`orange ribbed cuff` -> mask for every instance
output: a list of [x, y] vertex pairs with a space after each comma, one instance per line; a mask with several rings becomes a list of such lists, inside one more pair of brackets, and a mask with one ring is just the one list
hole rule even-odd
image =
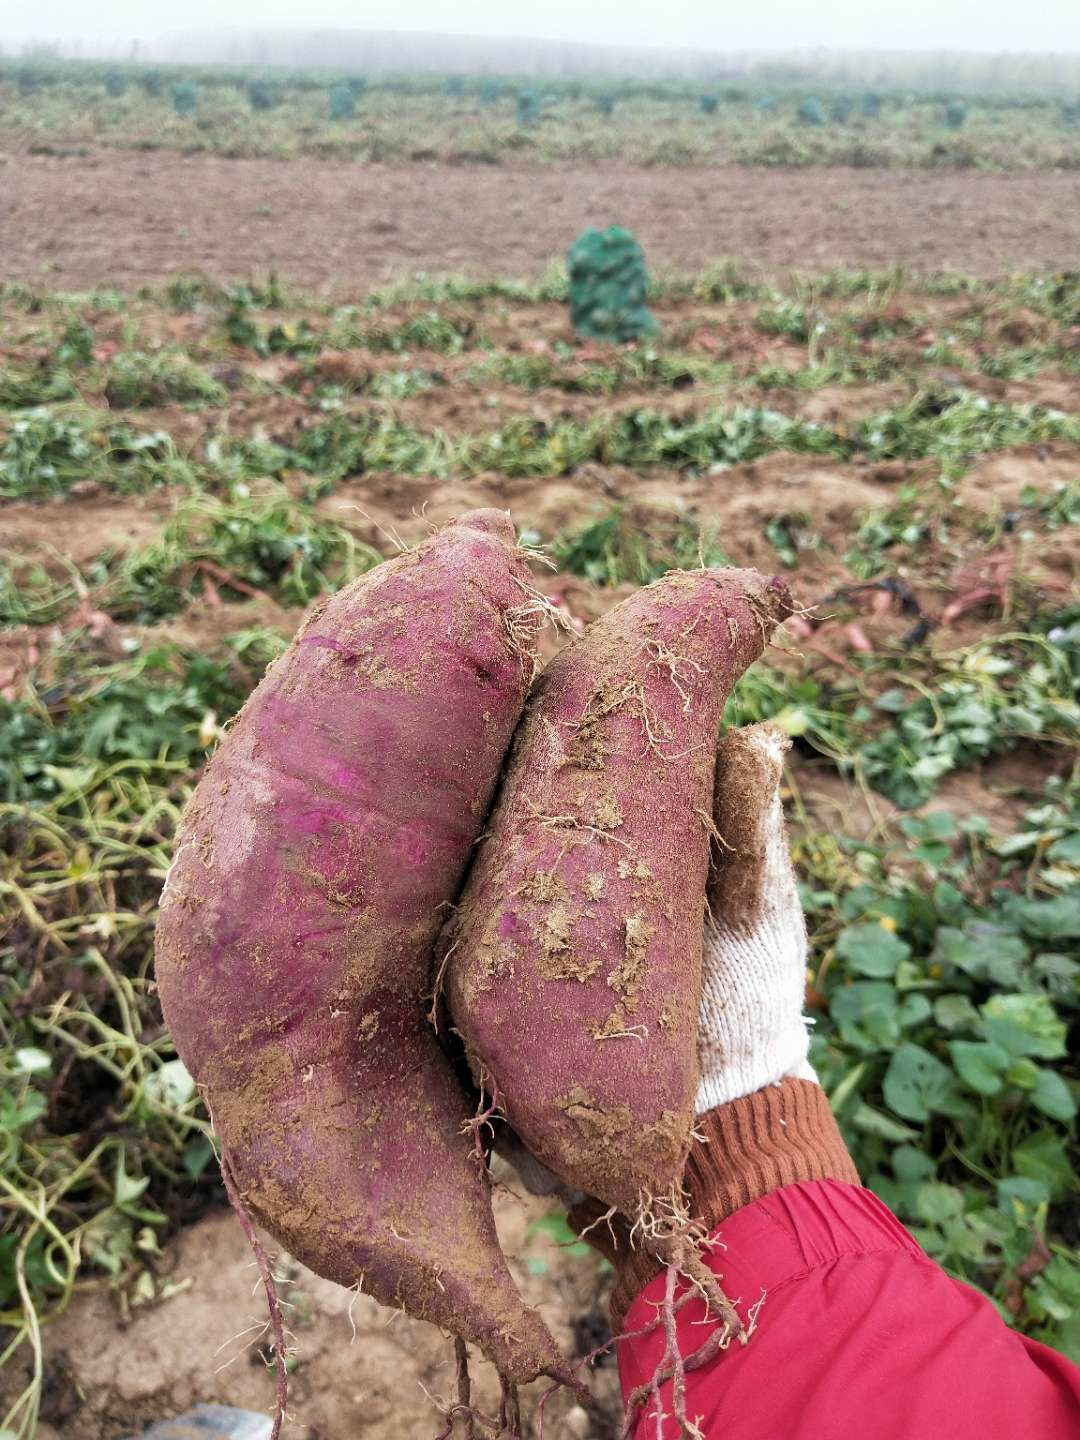
[[[685, 1176], [692, 1216], [710, 1231], [732, 1213], [783, 1186], [806, 1181], [832, 1179], [859, 1185], [859, 1177], [822, 1088], [816, 1083], [790, 1078], [710, 1111], [696, 1121], [697, 1138], [692, 1145]], [[611, 1301], [613, 1320], [617, 1331], [629, 1306], [662, 1267], [653, 1255], [642, 1249], [629, 1251], [623, 1245], [612, 1257], [618, 1271]]]

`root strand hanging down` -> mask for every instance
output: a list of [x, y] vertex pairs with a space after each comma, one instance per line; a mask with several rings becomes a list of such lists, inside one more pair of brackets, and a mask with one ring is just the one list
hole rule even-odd
[[[751, 1308], [749, 1324], [744, 1323], [733, 1302], [725, 1295], [714, 1272], [705, 1262], [702, 1252], [712, 1244], [701, 1226], [691, 1219], [684, 1196], [673, 1190], [669, 1196], [643, 1195], [632, 1235], [639, 1236], [666, 1266], [665, 1294], [653, 1327], [663, 1325], [665, 1347], [652, 1378], [638, 1387], [627, 1398], [621, 1440], [631, 1440], [643, 1406], [651, 1402], [648, 1418], [654, 1421], [656, 1440], [663, 1440], [665, 1419], [675, 1419], [680, 1440], [704, 1440], [699, 1427], [686, 1408], [686, 1375], [705, 1366], [737, 1339], [745, 1345], [753, 1331], [759, 1305]], [[676, 1313], [688, 1300], [700, 1297], [714, 1323], [702, 1345], [686, 1357], [679, 1346]], [[661, 1389], [670, 1382], [672, 1413], [665, 1412]], [[675, 1296], [679, 1279], [687, 1283], [682, 1296]]]
[[487, 1415], [474, 1406], [467, 1345], [461, 1338], [455, 1338], [454, 1345], [456, 1376], [456, 1401], [445, 1406], [428, 1396], [442, 1411], [445, 1423], [435, 1440], [523, 1440], [519, 1395], [517, 1385], [500, 1372], [501, 1398], [498, 1418]]
[[455, 1349], [457, 1388], [457, 1402], [456, 1411], [465, 1413], [464, 1440], [473, 1440], [475, 1433], [471, 1400], [472, 1388], [469, 1368], [467, 1344], [461, 1339], [455, 1338]]
[[[699, 1427], [686, 1411], [686, 1378], [689, 1373], [701, 1369], [727, 1348], [735, 1337], [745, 1344], [753, 1328], [744, 1326], [733, 1305], [715, 1283], [705, 1289], [709, 1307], [715, 1317], [715, 1322], [706, 1340], [688, 1356], [684, 1357], [678, 1343], [676, 1313], [687, 1300], [702, 1290], [700, 1281], [687, 1275], [679, 1261], [668, 1264], [664, 1299], [655, 1325], [662, 1325], [665, 1333], [664, 1352], [651, 1379], [636, 1388], [626, 1399], [624, 1422], [620, 1440], [632, 1440], [640, 1409], [651, 1399], [654, 1404], [649, 1416], [656, 1424], [656, 1440], [663, 1440], [663, 1420], [673, 1418], [678, 1422], [680, 1440], [705, 1440]], [[669, 1418], [664, 1409], [661, 1390], [668, 1382], [672, 1383], [672, 1412]], [[675, 1289], [679, 1277], [690, 1280], [691, 1288], [676, 1300]], [[734, 1317], [734, 1326], [727, 1313]]]
[[504, 1376], [500, 1376], [502, 1391], [500, 1410], [501, 1440], [521, 1440], [521, 1418], [518, 1388]]
[[269, 1440], [278, 1440], [286, 1417], [288, 1397], [287, 1351], [280, 1305], [271, 1265], [237, 1190], [227, 1158], [223, 1152], [220, 1162], [220, 1169], [227, 1196], [254, 1255], [265, 1292], [269, 1316], [276, 1376], [276, 1411]]

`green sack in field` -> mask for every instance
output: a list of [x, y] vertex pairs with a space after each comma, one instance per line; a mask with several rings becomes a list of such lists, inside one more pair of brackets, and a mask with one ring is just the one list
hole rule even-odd
[[577, 333], [588, 338], [618, 343], [635, 340], [657, 332], [657, 323], [647, 308], [648, 277], [644, 253], [632, 233], [618, 226], [612, 226], [603, 232], [590, 228], [583, 233], [568, 252], [569, 292], [572, 322]]

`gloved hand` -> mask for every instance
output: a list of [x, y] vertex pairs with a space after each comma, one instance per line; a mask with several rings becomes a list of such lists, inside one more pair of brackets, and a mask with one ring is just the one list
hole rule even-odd
[[[808, 1031], [803, 1012], [808, 937], [788, 847], [779, 790], [789, 740], [768, 724], [728, 732], [719, 744], [713, 822], [717, 834], [709, 883], [698, 1041], [700, 1076], [696, 1107], [699, 1119], [684, 1178], [692, 1215], [709, 1231], [735, 1210], [785, 1185], [824, 1178], [858, 1184], [858, 1176], [808, 1058]], [[635, 1243], [626, 1222], [590, 1198], [572, 1208], [569, 1222], [611, 1261], [617, 1271], [611, 1306], [616, 1329], [633, 1299], [662, 1266], [648, 1248]]]
[[803, 1015], [807, 943], [805, 923], [789, 852], [779, 791], [789, 739], [768, 724], [728, 731], [718, 748], [714, 817], [717, 835], [709, 884], [699, 1028], [700, 1079], [696, 1107], [699, 1115], [789, 1077], [817, 1081], [808, 1059], [808, 1034]]

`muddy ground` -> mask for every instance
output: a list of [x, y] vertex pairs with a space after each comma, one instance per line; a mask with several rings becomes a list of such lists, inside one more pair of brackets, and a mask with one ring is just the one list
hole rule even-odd
[[200, 270], [227, 282], [249, 272], [275, 269], [294, 283], [341, 293], [418, 270], [532, 274], [560, 255], [586, 224], [623, 223], [639, 234], [653, 265], [689, 271], [719, 257], [733, 257], [750, 271], [822, 271], [836, 265], [878, 269], [900, 263], [922, 271], [953, 268], [980, 275], [1075, 266], [1080, 250], [1080, 175], [1073, 173], [986, 173], [867, 170], [642, 169], [619, 164], [562, 168], [357, 165], [308, 159], [286, 162], [118, 152], [87, 157], [0, 155], [0, 277], [71, 288], [152, 282]]
[[[265, 1413], [273, 1408], [274, 1377], [265, 1365], [264, 1302], [249, 1248], [231, 1213], [221, 1208], [185, 1231], [160, 1262], [160, 1278], [172, 1291], [169, 1299], [124, 1317], [104, 1288], [80, 1300], [49, 1330], [40, 1440], [107, 1440], [138, 1435], [153, 1421], [182, 1413], [198, 1402], [214, 1402]], [[453, 1343], [432, 1326], [383, 1309], [366, 1296], [354, 1295], [289, 1261], [278, 1267], [295, 1356], [290, 1378], [290, 1438], [304, 1440], [430, 1440], [444, 1427], [437, 1404], [453, 1396], [455, 1375]], [[585, 1352], [605, 1337], [604, 1284], [592, 1257], [569, 1256], [545, 1230], [531, 1228], [552, 1206], [501, 1187], [495, 1195], [500, 1235], [521, 1291], [541, 1310], [568, 1352]], [[592, 1440], [610, 1440], [594, 1426], [586, 1431], [584, 1412], [559, 1393], [545, 1405], [548, 1434], [566, 1440], [588, 1433]], [[606, 1360], [593, 1372], [592, 1389], [611, 1413], [614, 1440], [618, 1385], [614, 1360]], [[499, 1385], [490, 1365], [473, 1362], [477, 1403], [490, 1414], [498, 1408]], [[550, 1385], [540, 1381], [528, 1393], [531, 1410]]]

